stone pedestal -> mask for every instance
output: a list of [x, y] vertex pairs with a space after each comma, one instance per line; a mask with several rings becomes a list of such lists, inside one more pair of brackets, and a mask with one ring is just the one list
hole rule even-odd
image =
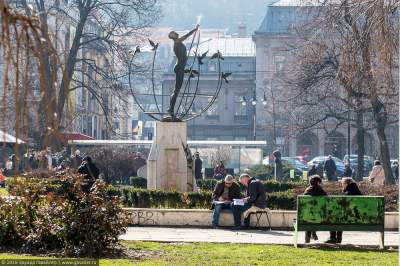
[[147, 185], [148, 189], [157, 189], [171, 191], [181, 191], [179, 192], [193, 191], [193, 179], [191, 169], [188, 169], [188, 165], [186, 156], [183, 145], [186, 145], [187, 141], [187, 126], [185, 122], [156, 122], [155, 134], [147, 163]]

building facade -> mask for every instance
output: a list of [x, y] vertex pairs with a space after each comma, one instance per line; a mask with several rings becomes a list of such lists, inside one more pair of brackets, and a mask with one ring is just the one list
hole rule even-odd
[[[199, 44], [198, 55], [208, 51], [207, 58], [203, 59], [203, 64], [200, 69], [201, 73], [198, 94], [193, 107], [193, 112], [201, 112], [208, 104], [212, 97], [208, 97], [203, 95], [213, 95], [216, 90], [219, 77], [218, 68], [215, 60], [210, 60], [210, 56], [219, 50], [225, 58], [221, 62], [221, 71], [233, 74], [228, 78], [228, 82], [223, 84], [217, 100], [203, 115], [188, 122], [188, 138], [194, 140], [253, 140], [254, 136], [254, 125], [255, 107], [251, 105], [250, 100], [255, 95], [255, 53], [254, 44], [250, 38], [239, 38], [225, 37], [223, 38], [208, 38]], [[168, 108], [170, 97], [173, 91], [175, 82], [175, 76], [173, 69], [175, 62], [173, 62], [164, 76], [162, 84], [162, 93], [163, 95], [162, 108], [165, 113]], [[192, 61], [194, 57], [189, 57], [188, 63]]]
[[[289, 120], [281, 113], [285, 111], [279, 109], [283, 106], [277, 100], [278, 94], [284, 95], [288, 88], [284, 83], [280, 82], [289, 71], [291, 64], [296, 64], [293, 55], [290, 51], [290, 47], [295, 47], [298, 40], [295, 29], [306, 22], [308, 13], [304, 11], [304, 2], [296, 0], [281, 0], [269, 5], [266, 10], [266, 14], [258, 30], [252, 35], [256, 46], [256, 83], [257, 97], [261, 98], [265, 94], [268, 104], [264, 106], [257, 106], [257, 116], [262, 119], [257, 119], [256, 127], [260, 137], [264, 131], [268, 146], [267, 153], [271, 153], [273, 149], [279, 148], [285, 156], [294, 156], [305, 155], [311, 157], [331, 154], [341, 158], [347, 153], [347, 126], [343, 126], [335, 130], [333, 124], [331, 128], [333, 132], [328, 135], [324, 129], [316, 129], [297, 135], [289, 134], [283, 127]], [[366, 132], [365, 141], [366, 154], [375, 157], [379, 157], [379, 142], [374, 129]], [[398, 124], [388, 126], [387, 135], [392, 159], [398, 157], [398, 141], [399, 137]], [[351, 153], [356, 153], [357, 148], [356, 141], [356, 130], [351, 128], [350, 136], [351, 146]], [[331, 127], [328, 122], [327, 128]], [[290, 105], [290, 102], [284, 104]]]

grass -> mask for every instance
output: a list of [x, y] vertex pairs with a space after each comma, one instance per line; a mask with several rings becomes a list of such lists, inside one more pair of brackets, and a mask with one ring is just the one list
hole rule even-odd
[[[177, 244], [150, 242], [124, 241], [123, 244], [132, 250], [145, 251], [157, 251], [162, 252], [157, 256], [148, 256], [141, 260], [115, 259], [100, 259], [100, 266], [107, 266], [148, 265], [168, 265], [172, 266], [183, 265], [276, 265], [282, 266], [287, 265], [355, 265], [359, 266], [370, 265], [398, 265], [398, 253], [396, 252], [347, 248], [336, 249], [332, 248], [300, 248], [296, 249], [290, 246], [272, 245], [227, 244], [198, 243], [188, 244]], [[33, 258], [35, 257], [30, 257], [1, 253], [0, 259], [10, 259]]]

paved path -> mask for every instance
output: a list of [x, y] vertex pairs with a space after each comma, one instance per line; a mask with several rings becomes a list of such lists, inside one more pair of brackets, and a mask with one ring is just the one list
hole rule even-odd
[[[234, 231], [227, 229], [208, 229], [186, 228], [147, 227], [129, 227], [126, 234], [119, 237], [124, 240], [139, 240], [148, 241], [171, 242], [200, 242], [223, 243], [246, 243], [269, 244], [282, 244], [293, 245], [293, 232], [289, 231], [271, 231], [249, 230]], [[343, 232], [343, 244], [347, 244], [365, 246], [378, 246], [380, 234], [375, 232]], [[385, 232], [385, 246], [399, 246], [399, 232]], [[329, 232], [317, 232], [319, 240], [310, 243], [322, 243], [329, 238]], [[299, 244], [304, 243], [304, 232], [299, 232]]]

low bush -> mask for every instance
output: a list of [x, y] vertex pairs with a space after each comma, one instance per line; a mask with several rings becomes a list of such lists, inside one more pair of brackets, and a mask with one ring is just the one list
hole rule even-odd
[[[207, 209], [211, 207], [212, 197], [212, 192], [210, 191], [190, 192], [186, 193], [155, 190], [148, 190], [132, 188], [122, 188], [118, 189], [114, 188], [110, 188], [107, 193], [111, 196], [121, 196], [121, 201], [124, 207], [143, 208], [172, 208], [195, 209]], [[291, 190], [286, 192], [275, 192], [267, 194], [267, 206], [274, 209], [294, 209], [296, 205], [296, 199], [295, 195]]]
[[[292, 182], [280, 182], [273, 180], [265, 180], [267, 181], [262, 181], [264, 184], [265, 189], [267, 193], [274, 192], [285, 191], [298, 187], [304, 188], [306, 186], [306, 182], [302, 181]], [[202, 179], [200, 180], [196, 180], [197, 184], [200, 190], [209, 191], [213, 191], [213, 190], [215, 186], [219, 181], [220, 180], [212, 179]], [[243, 185], [241, 186], [243, 191], [244, 189]]]
[[147, 188], [147, 179], [142, 177], [130, 177], [130, 181], [129, 184], [134, 187], [137, 188]]
[[[206, 209], [210, 207], [212, 199], [212, 191], [208, 190], [201, 190], [198, 192], [183, 193], [154, 190], [148, 190], [133, 188], [110, 188], [107, 193], [111, 196], [121, 196], [122, 205], [126, 207], [147, 208], [195, 208]], [[307, 185], [303, 182], [295, 182], [281, 183], [274, 181], [265, 181], [265, 185], [267, 192], [267, 206], [272, 209], [291, 210], [296, 210], [297, 195], [303, 194]], [[360, 190], [366, 195], [385, 195], [385, 207], [386, 211], [398, 211], [398, 185], [386, 186], [384, 189], [374, 186], [367, 182], [359, 182]], [[340, 182], [332, 183], [323, 182], [322, 186], [329, 195], [342, 195], [342, 190]], [[209, 184], [216, 181], [209, 180]]]
[[29, 251], [34, 250], [47, 250], [62, 249], [66, 255], [81, 256], [96, 256], [115, 248], [118, 243], [118, 236], [125, 231], [126, 224], [118, 197], [109, 196], [110, 189], [102, 182], [96, 182], [93, 191], [87, 194], [82, 192], [81, 187], [82, 181], [81, 177], [67, 176], [60, 180], [16, 178], [9, 184], [9, 193], [15, 197], [0, 200], [0, 245], [9, 245]]

